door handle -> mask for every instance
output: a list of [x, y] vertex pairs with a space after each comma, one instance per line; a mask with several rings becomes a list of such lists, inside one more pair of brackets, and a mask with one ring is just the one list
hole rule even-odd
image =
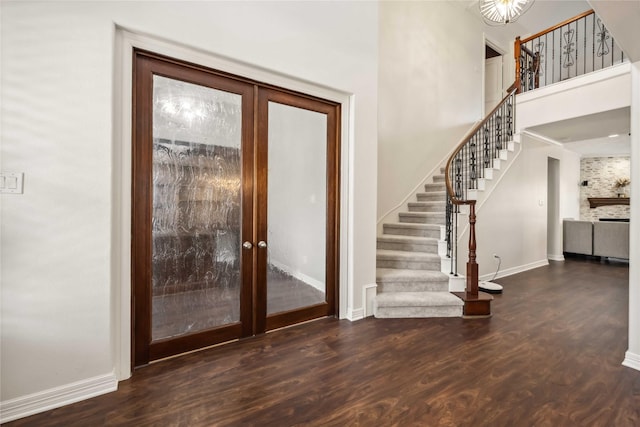
[[252, 249], [253, 245], [251, 242], [247, 241], [245, 241], [242, 245], [243, 248], [248, 250], [251, 249]]
[[260, 248], [265, 248], [267, 247], [267, 243], [264, 241], [259, 241], [257, 245]]

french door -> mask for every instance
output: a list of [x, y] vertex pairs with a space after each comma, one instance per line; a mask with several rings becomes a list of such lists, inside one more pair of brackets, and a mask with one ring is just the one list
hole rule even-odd
[[133, 362], [136, 367], [169, 356], [320, 317], [336, 314], [338, 269], [339, 105], [142, 51], [135, 51], [133, 89], [133, 187], [132, 234]]

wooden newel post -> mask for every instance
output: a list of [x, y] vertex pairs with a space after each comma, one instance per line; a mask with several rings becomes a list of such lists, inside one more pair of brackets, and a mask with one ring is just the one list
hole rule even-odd
[[469, 220], [470, 227], [469, 236], [469, 259], [467, 265], [467, 274], [466, 291], [469, 296], [478, 296], [478, 265], [476, 261], [476, 244], [475, 225], [476, 221], [475, 206], [475, 202], [469, 205], [470, 209]]
[[515, 68], [515, 79], [517, 91], [516, 93], [521, 93], [521, 76], [520, 63], [521, 49], [520, 36], [515, 38], [514, 46]]

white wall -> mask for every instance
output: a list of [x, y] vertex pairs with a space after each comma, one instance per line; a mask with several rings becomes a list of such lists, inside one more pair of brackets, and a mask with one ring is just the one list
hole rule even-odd
[[547, 198], [546, 202], [547, 212], [547, 255], [548, 259], [557, 260], [563, 260], [562, 241], [560, 237], [562, 233], [559, 211], [560, 201], [560, 169], [559, 160], [552, 157], [547, 157]]
[[[590, 3], [607, 24], [617, 41], [632, 61], [636, 61], [631, 66], [631, 183], [637, 183], [640, 179], [640, 61], [640, 46], [637, 42], [640, 35], [640, 28], [638, 24], [640, 16], [640, 1], [636, 0], [630, 1], [589, 0]], [[630, 232], [629, 306], [629, 329], [628, 333], [629, 347], [623, 364], [640, 371], [640, 269], [637, 263], [640, 258], [640, 241], [633, 236], [638, 236], [638, 222], [640, 222], [640, 185], [631, 185]]]
[[446, 1], [406, 2], [380, 2], [380, 7], [378, 147], [378, 220], [394, 209], [431, 170], [443, 161], [445, 157], [477, 120], [481, 119], [483, 96], [484, 41], [481, 23], [460, 5]]
[[[497, 266], [493, 253], [501, 257], [500, 277], [547, 264], [547, 165], [549, 156], [559, 161], [559, 176], [560, 182], [558, 223], [565, 217], [579, 217], [578, 188], [580, 158], [577, 154], [538, 140], [527, 135], [522, 135], [522, 152], [513, 162], [509, 170], [501, 176], [489, 197], [478, 206], [476, 230], [477, 246], [477, 261], [479, 265], [479, 275], [484, 278], [492, 278]], [[459, 251], [458, 269], [463, 272], [468, 258], [468, 228], [459, 237]], [[461, 230], [466, 226], [467, 216], [460, 216]], [[561, 246], [561, 226], [558, 224], [559, 235], [555, 244]]]
[[[559, 220], [561, 225], [564, 218], [570, 218], [579, 219], [580, 189], [579, 183], [580, 169], [580, 154], [567, 150], [561, 150], [563, 161], [560, 165], [560, 205]], [[563, 235], [560, 229], [560, 237]], [[578, 181], [575, 180], [578, 176]]]
[[[349, 238], [347, 271], [349, 290], [342, 296], [353, 318], [362, 312], [362, 287], [375, 281], [375, 226], [377, 143], [377, 3], [361, 2], [162, 2], [57, 2], [3, 1], [1, 5], [2, 57], [2, 171], [25, 172], [24, 195], [2, 195], [2, 401], [16, 404], [57, 387], [71, 387], [114, 372], [118, 338], [115, 290], [120, 286], [119, 277], [110, 270], [111, 257], [119, 254], [111, 248], [117, 190], [111, 172], [118, 169], [111, 152], [119, 140], [112, 127], [123, 106], [114, 104], [114, 67], [114, 43], [115, 25], [212, 53], [352, 94], [353, 109], [349, 113], [350, 163], [344, 166], [350, 180], [349, 193], [343, 197], [350, 209], [348, 222], [341, 224]], [[81, 393], [70, 400], [86, 398]]]

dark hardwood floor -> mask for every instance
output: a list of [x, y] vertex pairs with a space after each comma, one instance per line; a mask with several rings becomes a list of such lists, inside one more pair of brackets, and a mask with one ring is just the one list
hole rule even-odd
[[491, 318], [474, 320], [455, 318], [429, 319], [367, 319], [355, 322], [324, 319], [161, 362], [138, 370], [113, 393], [13, 422], [11, 426], [98, 426], [105, 425], [152, 426], [528, 426], [640, 426], [640, 372], [620, 366], [627, 348], [628, 265], [572, 259], [499, 280], [506, 290], [495, 298]]

